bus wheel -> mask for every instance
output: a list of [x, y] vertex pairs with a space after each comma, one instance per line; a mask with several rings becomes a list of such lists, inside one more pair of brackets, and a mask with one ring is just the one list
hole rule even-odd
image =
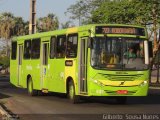
[[80, 102], [80, 100], [79, 96], [75, 95], [75, 89], [74, 85], [72, 81], [69, 82], [68, 91], [68, 98], [69, 98], [71, 102], [75, 104]]
[[30, 96], [34, 96], [38, 95], [38, 91], [33, 89], [33, 83], [31, 78], [29, 78], [27, 85], [28, 93]]
[[126, 104], [127, 100], [127, 97], [125, 96], [121, 96], [123, 97], [120, 96], [118, 97], [116, 97], [116, 102], [119, 104]]

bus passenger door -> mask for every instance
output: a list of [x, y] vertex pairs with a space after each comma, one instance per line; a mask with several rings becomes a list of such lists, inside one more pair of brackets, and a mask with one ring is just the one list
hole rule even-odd
[[48, 53], [49, 49], [48, 51], [49, 46], [48, 48], [49, 44], [48, 42], [43, 42], [42, 45], [42, 61], [41, 76], [41, 87], [43, 91], [44, 92], [48, 92], [47, 86], [48, 80], [47, 82], [47, 78], [48, 74], [47, 76], [48, 72]]
[[21, 80], [22, 82], [21, 78], [22, 79], [21, 75], [22, 77], [22, 61], [23, 49], [23, 45], [21, 44], [19, 45], [18, 46], [18, 86], [22, 85], [21, 84]]
[[81, 38], [80, 45], [80, 56], [79, 61], [80, 59], [79, 64], [79, 76], [78, 79], [79, 77], [80, 92], [81, 93], [85, 93], [86, 95], [87, 91], [87, 38], [85, 37], [86, 38]]

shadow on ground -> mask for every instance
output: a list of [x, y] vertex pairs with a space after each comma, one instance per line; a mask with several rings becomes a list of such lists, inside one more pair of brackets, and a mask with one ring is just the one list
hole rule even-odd
[[[126, 104], [160, 104], [160, 89], [149, 89], [149, 95], [145, 97], [128, 97], [127, 100]], [[24, 89], [17, 88], [9, 83], [9, 79], [8, 75], [6, 79], [6, 77], [0, 77], [4, 79], [3, 81], [1, 78], [0, 83], [0, 90], [3, 89], [6, 91], [8, 91], [9, 88], [10, 93], [14, 93], [27, 95], [27, 91], [28, 90]], [[83, 100], [80, 103], [84, 104], [93, 103], [111, 104], [117, 104], [116, 101], [116, 99], [112, 97], [86, 97], [81, 99]], [[56, 99], [56, 100], [60, 99], [64, 99], [66, 102], [65, 98], [66, 100], [67, 98], [65, 94], [61, 94], [53, 93], [44, 94], [40, 92], [39, 95], [39, 96], [43, 96], [39, 98], [46, 99]], [[0, 99], [6, 98], [10, 97], [10, 96], [0, 93]]]
[[12, 96], [9, 96], [5, 94], [0, 93], [0, 99], [8, 98]]
[[[145, 105], [150, 104], [160, 104], [160, 94], [150, 94], [147, 96], [142, 97], [140, 96], [141, 97], [137, 96], [127, 97], [127, 100], [126, 105], [133, 104], [142, 104], [144, 105], [147, 104]], [[90, 104], [95, 103], [106, 104], [115, 105], [119, 104], [121, 105], [119, 102], [118, 104], [115, 98], [116, 97], [82, 97], [80, 103], [78, 104], [87, 104], [92, 103]], [[68, 98], [63, 94], [51, 93], [47, 94], [43, 94], [36, 97], [41, 97], [41, 99], [49, 99], [58, 100], [58, 102], [60, 98], [60, 101], [63, 100], [61, 101], [65, 102], [63, 101], [68, 102], [70, 101], [66, 99]]]

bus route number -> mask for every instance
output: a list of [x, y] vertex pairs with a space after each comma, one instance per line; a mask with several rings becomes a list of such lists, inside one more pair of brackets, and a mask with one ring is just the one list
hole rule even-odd
[[109, 33], [118, 34], [136, 34], [136, 32], [135, 28], [109, 28], [105, 27], [107, 28], [102, 28], [102, 32], [105, 34]]

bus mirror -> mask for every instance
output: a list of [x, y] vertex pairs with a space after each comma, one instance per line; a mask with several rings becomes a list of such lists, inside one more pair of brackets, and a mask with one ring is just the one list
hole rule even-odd
[[152, 58], [153, 56], [153, 52], [152, 41], [149, 41], [148, 43], [149, 53], [149, 57]]
[[92, 48], [92, 39], [93, 38], [89, 37], [88, 42], [88, 48]]

